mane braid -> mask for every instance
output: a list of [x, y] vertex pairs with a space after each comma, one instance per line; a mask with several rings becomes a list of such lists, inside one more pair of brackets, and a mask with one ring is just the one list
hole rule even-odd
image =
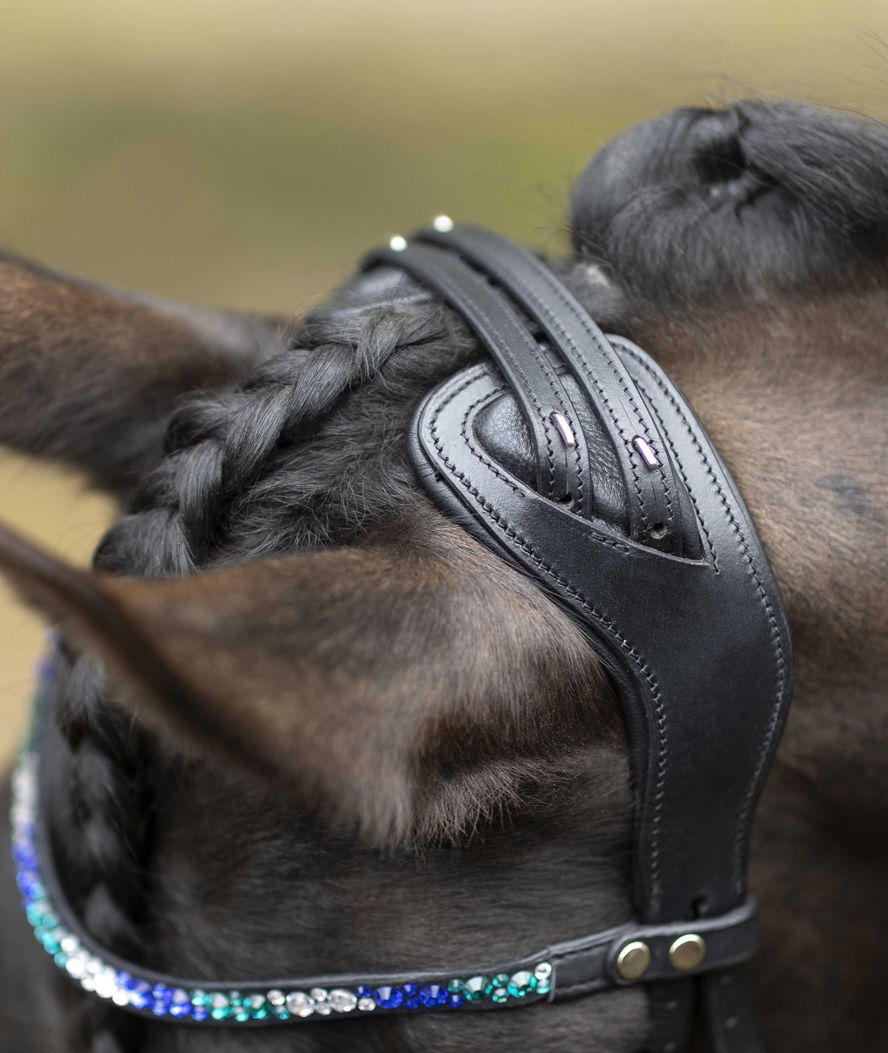
[[[154, 578], [186, 576], [217, 562], [235, 562], [325, 543], [341, 531], [359, 529], [366, 514], [384, 515], [389, 505], [417, 498], [403, 459], [403, 433], [414, 403], [437, 377], [443, 377], [476, 353], [472, 342], [441, 306], [400, 278], [380, 302], [379, 292], [362, 292], [362, 281], [340, 295], [340, 303], [308, 319], [295, 341], [259, 367], [239, 390], [192, 400], [175, 412], [168, 423], [166, 459], [144, 479], [128, 514], [108, 530], [96, 553], [95, 566], [109, 572]], [[152, 813], [158, 779], [150, 773], [160, 747], [113, 703], [99, 669], [86, 657], [68, 656], [58, 721], [73, 775], [59, 840], [74, 903], [92, 937], [119, 955], [143, 958], [151, 921], [145, 915], [151, 825], [143, 819]], [[89, 1053], [138, 1053], [143, 1022], [112, 1007], [84, 1003], [80, 996], [72, 1023]], [[349, 456], [316, 456], [298, 445], [311, 436], [313, 446], [335, 416], [333, 442], [352, 442], [379, 483], [372, 492], [342, 474]], [[375, 412], [349, 413], [349, 396], [360, 390]]]

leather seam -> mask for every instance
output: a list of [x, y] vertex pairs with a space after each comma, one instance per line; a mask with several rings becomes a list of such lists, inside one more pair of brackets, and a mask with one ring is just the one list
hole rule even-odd
[[776, 666], [776, 696], [766, 734], [760, 747], [753, 776], [746, 792], [744, 802], [737, 817], [737, 827], [734, 837], [734, 872], [736, 891], [741, 894], [745, 885], [743, 879], [743, 857], [754, 800], [780, 715], [786, 686], [785, 657], [780, 631], [774, 611], [744, 536], [708, 458], [681, 407], [663, 382], [630, 346], [624, 349], [645, 371], [654, 381], [673, 406], [701, 457], [734, 532], [738, 549], [754, 584], [759, 601], [769, 625], [771, 647]]
[[553, 580], [566, 592], [580, 602], [581, 606], [613, 636], [647, 682], [655, 712], [658, 741], [653, 806], [651, 811], [650, 860], [649, 866], [650, 884], [649, 900], [654, 913], [658, 909], [660, 898], [660, 856], [659, 833], [662, 815], [662, 805], [668, 768], [668, 754], [666, 748], [668, 737], [668, 719], [657, 680], [635, 647], [617, 630], [613, 622], [591, 604], [587, 597], [540, 557], [529, 542], [519, 533], [486, 500], [472, 483], [445, 454], [437, 430], [437, 419], [444, 407], [476, 378], [471, 377], [453, 391], [435, 408], [430, 421], [430, 433], [441, 461], [475, 498], [490, 520], [519, 545], [544, 574]]
[[[547, 455], [549, 470], [549, 495], [554, 494], [554, 481], [555, 477], [554, 458], [550, 424], [547, 420], [530, 382], [520, 362], [516, 359], [507, 343], [498, 340], [500, 348], [516, 370], [522, 382], [525, 391], [530, 397], [537, 412], [539, 420], [542, 425], [547, 447]], [[449, 290], [451, 297], [456, 300], [465, 299], [493, 334], [499, 331], [493, 326], [487, 312], [479, 305], [472, 295], [464, 290], [459, 290], [449, 276], [438, 273], [436, 280]], [[536, 358], [539, 352], [535, 344], [531, 339]]]
[[470, 416], [477, 407], [491, 395], [502, 393], [506, 388], [502, 386], [487, 395], [482, 395], [471, 404], [466, 410], [462, 421], [461, 434], [466, 444], [474, 455], [517, 495], [523, 498], [525, 494], [520, 487], [513, 482], [497, 465], [476, 446], [469, 434], [468, 424]]
[[645, 395], [648, 406], [651, 412], [656, 418], [664, 437], [667, 439], [672, 457], [676, 463], [688, 494], [694, 507], [699, 524], [705, 537], [713, 565], [714, 573], [718, 575], [721, 573], [718, 561], [718, 557], [713, 541], [681, 460], [670, 437], [669, 431], [661, 415], [658, 411], [650, 395], [644, 385], [638, 383], [639, 390]]
[[[501, 386], [482, 396], [465, 409], [461, 427], [461, 434], [470, 452], [518, 495], [523, 498], [527, 495], [477, 447], [471, 436], [469, 426], [469, 418], [474, 410], [487, 399], [506, 390], [505, 386]], [[480, 501], [484, 500], [465, 475], [458, 470], [445, 456], [437, 438], [436, 420], [437, 416], [436, 411], [429, 429], [434, 431], [436, 449], [456, 477], [462, 482], [469, 484], [468, 489]], [[589, 531], [598, 541], [625, 553], [631, 552], [629, 547], [600, 533], [590, 526]], [[452, 392], [452, 398], [456, 396], [473, 381], [469, 380], [464, 386]], [[494, 517], [499, 515], [493, 507], [488, 505], [489, 516]]]
[[[524, 290], [526, 294], [548, 318], [564, 340], [577, 352], [576, 358], [588, 379], [593, 383], [606, 406], [625, 446], [633, 476], [633, 484], [639, 504], [643, 525], [647, 527], [647, 511], [641, 492], [636, 464], [636, 455], [599, 380], [590, 370], [584, 356], [579, 352], [575, 342], [546, 304], [509, 264], [505, 264], [508, 268], [513, 282]], [[624, 392], [635, 414], [637, 424], [647, 440], [651, 441], [650, 430], [645, 422], [632, 394], [611, 355], [598, 336], [588, 325], [582, 315], [577, 313], [550, 276], [541, 270], [539, 277], [547, 284], [549, 289], [578, 322], [604, 358]], [[658, 471], [667, 505], [667, 520], [673, 521], [672, 505], [664, 470], [661, 464]]]

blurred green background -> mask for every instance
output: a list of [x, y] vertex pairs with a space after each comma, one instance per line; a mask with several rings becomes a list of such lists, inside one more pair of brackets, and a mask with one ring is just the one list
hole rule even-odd
[[[51, 265], [115, 284], [211, 304], [299, 313], [322, 297], [365, 248], [442, 210], [462, 219], [479, 220], [521, 239], [554, 248], [562, 237], [565, 193], [586, 156], [622, 127], [680, 104], [718, 103], [749, 95], [794, 96], [886, 116], [888, 99], [888, 6], [884, 0], [745, 0], [543, 0], [450, 0], [446, 5], [404, 0], [149, 0], [3, 0], [0, 23], [0, 245]], [[6, 456], [0, 459], [1, 515], [73, 559], [85, 561], [112, 510], [69, 475]], [[10, 755], [21, 731], [42, 627], [4, 592], [0, 594], [0, 763]]]

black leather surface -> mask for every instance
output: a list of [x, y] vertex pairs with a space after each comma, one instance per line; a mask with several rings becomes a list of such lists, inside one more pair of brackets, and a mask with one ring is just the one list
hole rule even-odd
[[[624, 339], [605, 336], [541, 262], [489, 233], [459, 226], [453, 233], [423, 232], [418, 237], [452, 247], [468, 271], [482, 268], [542, 330], [577, 388], [564, 381], [585, 421], [592, 466], [619, 464], [624, 500], [595, 501], [607, 488], [593, 473], [593, 509], [585, 517], [549, 499], [528, 481], [535, 437], [515, 422], [510, 376], [486, 364], [467, 370], [439, 386], [420, 407], [410, 440], [411, 461], [435, 503], [511, 563], [524, 569], [574, 616], [608, 664], [623, 702], [630, 733], [636, 806], [635, 903], [641, 920], [693, 922], [734, 909], [745, 895], [749, 834], [754, 808], [778, 740], [790, 698], [792, 666], [789, 634], [777, 588], [748, 512], [721, 460], [680, 391], [645, 353]], [[760, 1048], [740, 1021], [751, 1022], [739, 984], [703, 982], [707, 1021], [723, 1053], [743, 1053]], [[676, 1011], [668, 1042], [685, 1042], [688, 984], [680, 982], [673, 1008], [655, 987], [655, 1019]], [[652, 470], [633, 453], [633, 437], [641, 435], [661, 462]], [[433, 258], [407, 269], [435, 289]], [[667, 525], [666, 535], [651, 536], [650, 515]], [[600, 426], [590, 427], [588, 410]]]
[[[416, 245], [399, 252], [387, 249], [371, 253], [364, 265], [386, 264], [397, 266], [425, 282], [458, 310], [493, 356], [505, 376], [531, 436], [537, 489], [552, 499], [561, 501], [580, 512], [588, 511], [591, 490], [587, 441], [577, 421], [576, 409], [552, 366], [515, 312], [503, 298], [494, 294], [486, 281], [448, 252], [429, 246]], [[560, 411], [572, 427], [576, 441], [574, 449], [565, 445], [551, 417]]]
[[[583, 396], [579, 403], [594, 411], [609, 440], [609, 446], [617, 464], [628, 511], [630, 537], [656, 548], [681, 555], [686, 554], [682, 541], [692, 530], [689, 504], [651, 414], [609, 341], [579, 302], [540, 260], [520, 247], [487, 229], [461, 224], [448, 233], [430, 229], [418, 232], [417, 239], [448, 248], [501, 284], [539, 326], [574, 376]], [[646, 465], [632, 441], [641, 436], [652, 446], [661, 463], [655, 470]]]
[[670, 556], [603, 530], [540, 495], [490, 462], [474, 433], [474, 420], [482, 407], [503, 394], [502, 382], [483, 364], [446, 381], [422, 405], [413, 437], [413, 460], [422, 481], [439, 505], [457, 514], [484, 542], [504, 551], [537, 579], [586, 626], [608, 661], [624, 697], [632, 740], [638, 803], [636, 899], [642, 914], [651, 920], [691, 918], [730, 910], [745, 893], [745, 863], [751, 815], [784, 717], [790, 686], [789, 640], [775, 586], [748, 516], [703, 432], [669, 380], [643, 352], [622, 340], [611, 338], [662, 421], [662, 433], [683, 473], [693, 475], [693, 492], [706, 558], [693, 560]]

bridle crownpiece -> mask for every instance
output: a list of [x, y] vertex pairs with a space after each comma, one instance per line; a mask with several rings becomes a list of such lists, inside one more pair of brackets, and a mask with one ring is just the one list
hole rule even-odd
[[438, 971], [217, 983], [169, 976], [130, 964], [97, 945], [71, 911], [52, 861], [40, 801], [39, 731], [18, 767], [13, 814], [14, 854], [25, 908], [38, 940], [70, 976], [95, 995], [141, 1016], [207, 1026], [258, 1026], [406, 1012], [500, 1009], [577, 997], [636, 983], [648, 984], [658, 1048], [686, 1049], [697, 991], [708, 1049], [722, 1053], [750, 1053], [761, 1049], [737, 967], [755, 951], [755, 906], [745, 888], [752, 815], [784, 722], [791, 692], [791, 645], [779, 593], [751, 518], [725, 466], [678, 388], [646, 353], [622, 337], [605, 335], [563, 283], [536, 257], [486, 230], [439, 219], [430, 228], [368, 255], [364, 268], [395, 267], [446, 300], [485, 348], [491, 359], [449, 378], [427, 396], [417, 410], [408, 440], [409, 457], [422, 486], [439, 509], [506, 561], [537, 582], [582, 628], [611, 671], [629, 728], [635, 809], [632, 874], [636, 920], [586, 937], [558, 942], [514, 961]]

